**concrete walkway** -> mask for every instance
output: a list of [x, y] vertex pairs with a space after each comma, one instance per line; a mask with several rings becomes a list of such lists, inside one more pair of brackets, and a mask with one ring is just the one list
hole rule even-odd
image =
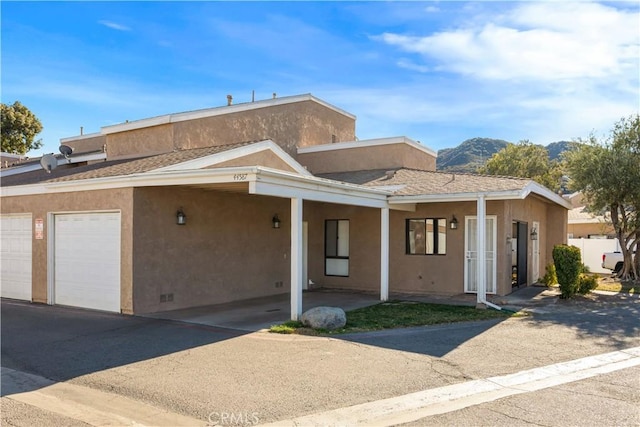
[[[273, 325], [280, 324], [290, 319], [290, 295], [287, 293], [278, 295], [207, 306], [149, 314], [143, 317], [173, 320], [252, 332], [269, 328]], [[375, 294], [341, 291], [335, 291], [315, 290], [303, 293], [303, 312], [314, 307], [323, 306], [339, 307], [346, 311], [379, 303], [379, 297]]]
[[[144, 317], [172, 320], [251, 332], [269, 328], [273, 325], [283, 323], [290, 319], [290, 295], [288, 293], [278, 295], [207, 306], [162, 312], [145, 315]], [[328, 306], [339, 307], [346, 311], [379, 303], [379, 295], [372, 293], [321, 289], [303, 292], [303, 312], [316, 306]], [[489, 300], [508, 309], [516, 311], [524, 307], [543, 305], [554, 303], [558, 299], [559, 291], [543, 287], [532, 286], [516, 290], [508, 296], [490, 296]], [[463, 294], [452, 296], [427, 296], [392, 293], [390, 299], [410, 300], [433, 303], [474, 306], [476, 302], [476, 294]]]

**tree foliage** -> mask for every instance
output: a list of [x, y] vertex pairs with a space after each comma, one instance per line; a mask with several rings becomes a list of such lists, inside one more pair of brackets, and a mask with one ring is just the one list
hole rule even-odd
[[571, 178], [570, 188], [583, 192], [588, 208], [592, 211], [607, 211], [620, 244], [624, 259], [624, 267], [619, 274], [622, 279], [637, 278], [640, 271], [640, 256], [636, 256], [634, 264], [632, 255], [640, 243], [640, 114], [623, 118], [615, 124], [608, 139], [603, 142], [599, 141], [592, 135], [586, 143], [577, 146], [566, 154], [567, 169]]
[[1, 123], [0, 127], [1, 135], [1, 150], [5, 152], [19, 154], [26, 154], [29, 150], [40, 148], [42, 145], [41, 139], [35, 140], [36, 135], [42, 131], [42, 125], [38, 118], [25, 106], [16, 100], [13, 105], [1, 104]]
[[561, 186], [562, 170], [560, 166], [560, 162], [549, 159], [549, 155], [546, 148], [542, 146], [534, 144], [527, 140], [523, 140], [516, 144], [509, 144], [503, 149], [492, 156], [488, 161], [485, 166], [478, 169], [478, 172], [491, 175], [496, 175], [529, 178], [554, 191], [560, 190]]

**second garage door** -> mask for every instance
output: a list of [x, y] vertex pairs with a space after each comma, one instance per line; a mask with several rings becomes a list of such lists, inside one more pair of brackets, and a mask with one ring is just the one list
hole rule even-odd
[[22, 214], [18, 215], [0, 215], [0, 252], [1, 256], [0, 269], [1, 293], [2, 297], [31, 301], [32, 297], [32, 241], [31, 214]]
[[64, 305], [117, 312], [120, 312], [120, 222], [120, 213], [84, 213], [55, 215], [54, 272], [54, 303]]

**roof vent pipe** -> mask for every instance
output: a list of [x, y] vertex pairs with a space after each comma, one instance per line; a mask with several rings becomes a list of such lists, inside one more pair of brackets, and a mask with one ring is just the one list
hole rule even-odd
[[83, 126], [80, 126], [80, 136], [84, 135], [83, 134]]
[[273, 99], [276, 99], [277, 95], [274, 91], [273, 94]]
[[228, 95], [227, 96], [227, 105], [230, 106], [232, 105], [233, 98], [231, 94], [230, 94]]

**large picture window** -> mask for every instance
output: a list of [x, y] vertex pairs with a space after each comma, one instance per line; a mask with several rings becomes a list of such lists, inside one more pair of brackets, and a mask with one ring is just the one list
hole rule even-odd
[[349, 220], [325, 220], [325, 275], [330, 276], [349, 276]]
[[406, 253], [412, 255], [442, 255], [446, 254], [446, 242], [447, 220], [443, 218], [428, 218], [424, 219], [408, 219], [406, 223]]

